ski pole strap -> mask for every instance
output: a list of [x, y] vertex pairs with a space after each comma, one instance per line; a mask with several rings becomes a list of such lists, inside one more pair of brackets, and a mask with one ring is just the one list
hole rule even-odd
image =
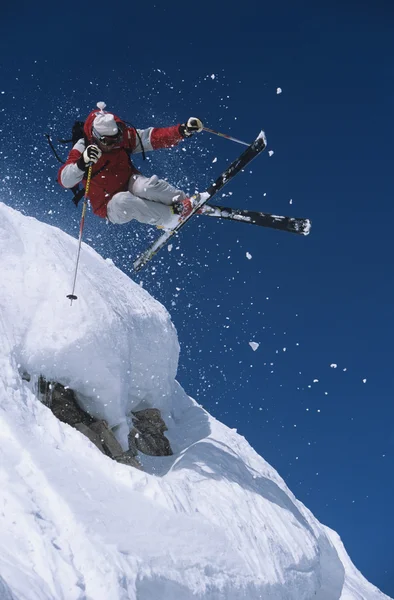
[[85, 193], [85, 188], [79, 188], [77, 185], [70, 190], [72, 191], [74, 195], [72, 200], [76, 207], [77, 207], [80, 201], [83, 197]]

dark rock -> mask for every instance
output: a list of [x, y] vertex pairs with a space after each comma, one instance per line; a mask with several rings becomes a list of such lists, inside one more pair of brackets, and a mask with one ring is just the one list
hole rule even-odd
[[167, 426], [162, 418], [159, 410], [154, 408], [150, 408], [132, 413], [133, 428], [130, 432], [128, 438], [130, 451], [135, 455], [139, 451], [152, 456], [168, 456], [173, 454], [169, 441], [164, 435], [164, 432], [167, 431]]
[[173, 454], [170, 444], [164, 433], [167, 428], [159, 410], [154, 408], [149, 408], [132, 413], [133, 428], [129, 434], [129, 450], [125, 453], [105, 420], [97, 420], [92, 417], [79, 406], [74, 391], [56, 382], [49, 382], [41, 375], [38, 380], [38, 396], [43, 403], [48, 406], [59, 420], [70, 425], [82, 433], [92, 441], [102, 453], [119, 462], [138, 468], [142, 468], [135, 456], [140, 452], [153, 456], [168, 456]]
[[121, 446], [114, 436], [112, 432], [105, 421], [101, 420], [102, 421], [96, 421], [90, 425], [90, 429], [99, 436], [100, 442], [103, 447], [106, 454], [112, 458], [115, 459], [123, 454], [123, 450]]
[[117, 457], [116, 460], [117, 462], [142, 470], [142, 466], [141, 465], [135, 456], [134, 456], [128, 451], [122, 454], [122, 455]]
[[49, 406], [57, 418], [63, 422], [67, 423], [73, 427], [77, 423], [83, 423], [89, 427], [94, 421], [94, 420], [89, 414], [79, 407], [75, 394], [71, 389], [65, 387], [58, 383], [51, 383], [51, 402]]
[[106, 454], [105, 450], [101, 443], [100, 436], [96, 433], [89, 427], [83, 423], [76, 423], [73, 427], [82, 433], [95, 444], [100, 451], [104, 454]]

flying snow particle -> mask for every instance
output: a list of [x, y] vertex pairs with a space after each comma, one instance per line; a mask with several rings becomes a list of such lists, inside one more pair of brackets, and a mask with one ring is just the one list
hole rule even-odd
[[253, 351], [256, 351], [258, 348], [260, 344], [256, 342], [250, 341], [249, 344]]
[[252, 259], [252, 255], [248, 252], [246, 252], [246, 256], [250, 261]]
[[274, 152], [273, 150], [270, 150], [268, 153], [270, 157], [273, 156]]
[[282, 92], [282, 90], [279, 86], [276, 91], [277, 94], [281, 94]]
[[314, 379], [313, 382], [313, 383], [317, 383], [320, 381], [318, 379]]
[[170, 244], [167, 246], [168, 252], [171, 252], [173, 247], [173, 246], [174, 245]]
[[364, 379], [361, 381], [365, 384], [367, 381], [367, 379]]
[[212, 80], [214, 80], [216, 76], [214, 75], [216, 74], [211, 74], [211, 76], [210, 76]]
[[337, 369], [337, 364], [333, 363], [329, 365], [331, 366], [330, 367], [335, 369], [336, 367]]
[[216, 163], [217, 161], [217, 157], [215, 157], [212, 161], [212, 163]]
[[293, 202], [293, 201], [291, 198], [289, 201], [289, 204], [292, 204]]

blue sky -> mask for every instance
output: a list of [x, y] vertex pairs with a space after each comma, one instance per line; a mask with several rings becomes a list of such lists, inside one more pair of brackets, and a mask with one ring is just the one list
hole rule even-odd
[[[392, 509], [394, 455], [393, 358], [392, 195], [393, 123], [393, 8], [390, 2], [289, 2], [245, 2], [236, 7], [220, 1], [195, 4], [150, 2], [140, 4], [119, 2], [114, 10], [100, 3], [64, 7], [54, 3], [6, 7], [0, 26], [0, 130], [0, 199], [77, 237], [80, 213], [54, 181], [58, 166], [48, 150], [43, 133], [50, 130], [54, 137], [66, 137], [75, 118], [85, 117], [98, 100], [106, 100], [108, 108], [140, 127], [177, 123], [198, 115], [208, 126], [249, 141], [264, 127], [273, 156], [263, 155], [225, 189], [222, 204], [312, 218], [313, 230], [308, 238], [198, 217], [185, 229], [171, 252], [166, 251], [136, 278], [170, 310], [181, 341], [179, 379], [189, 393], [217, 417], [240, 432], [279, 471], [295, 494], [325, 523], [338, 531], [358, 569], [385, 592], [394, 596], [393, 514]], [[203, 133], [177, 149], [157, 152], [135, 163], [147, 174], [157, 173], [190, 191], [203, 188], [242, 150], [241, 146]], [[132, 260], [157, 232], [136, 223], [117, 229], [88, 214], [85, 239], [129, 273]], [[254, 353], [249, 344], [251, 340], [261, 344]]]

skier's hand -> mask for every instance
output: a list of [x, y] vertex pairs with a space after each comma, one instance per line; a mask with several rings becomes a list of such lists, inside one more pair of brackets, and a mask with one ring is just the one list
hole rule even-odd
[[86, 165], [87, 166], [91, 163], [96, 164], [101, 157], [102, 156], [102, 152], [100, 148], [96, 145], [92, 144], [92, 145], [87, 146], [83, 154], [83, 158]]
[[82, 170], [84, 170], [90, 166], [90, 164], [96, 164], [102, 155], [102, 152], [98, 146], [93, 144], [88, 146], [87, 146], [79, 160], [77, 162], [77, 166]]
[[192, 135], [193, 133], [200, 132], [203, 130], [203, 125], [202, 121], [198, 118], [192, 117], [190, 117], [186, 123], [181, 125], [180, 128], [181, 134], [187, 137]]

